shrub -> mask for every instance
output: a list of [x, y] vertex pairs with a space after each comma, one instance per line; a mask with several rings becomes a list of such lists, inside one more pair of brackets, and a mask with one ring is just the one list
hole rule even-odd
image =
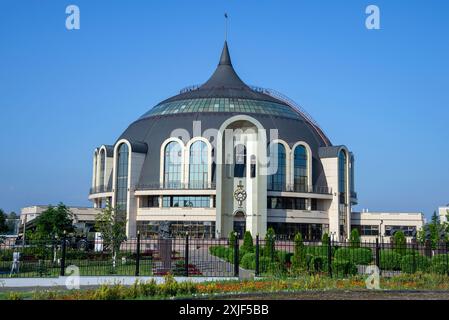
[[292, 259], [293, 254], [288, 252], [279, 250], [280, 251], [276, 251], [277, 255], [277, 259], [281, 264], [285, 265], [291, 262], [291, 257]]
[[262, 273], [266, 273], [268, 270], [269, 266], [271, 262], [271, 258], [262, 256], [262, 257], [259, 258], [259, 272]]
[[355, 264], [349, 261], [345, 260], [340, 260], [336, 259], [332, 261], [332, 271], [333, 275], [338, 276], [346, 276], [353, 275], [357, 274], [357, 268]]
[[256, 259], [255, 253], [249, 252], [242, 257], [240, 264], [242, 268], [247, 269], [255, 269], [255, 263], [256, 265], [255, 257]]
[[351, 248], [359, 248], [360, 246], [360, 237], [358, 229], [354, 229], [351, 231], [350, 238], [350, 244]]
[[249, 252], [254, 252], [253, 238], [252, 237], [250, 232], [248, 231], [246, 231], [244, 235], [244, 238], [242, 248], [241, 246], [242, 251]]
[[371, 249], [367, 248], [339, 248], [335, 253], [335, 259], [340, 260], [346, 260], [351, 262], [357, 265], [366, 265], [371, 263], [373, 259], [372, 253]]
[[399, 254], [404, 255], [406, 251], [406, 238], [404, 232], [400, 230], [399, 230], [395, 232], [393, 238], [393, 247], [395, 251]]
[[406, 255], [402, 257], [401, 262], [401, 270], [406, 273], [413, 273], [419, 271], [424, 272], [428, 271], [428, 270], [430, 266], [430, 262], [428, 258], [424, 256], [420, 255]]
[[151, 281], [145, 282], [140, 282], [139, 285], [139, 291], [140, 295], [145, 296], [154, 296], [156, 295], [158, 290], [157, 291], [158, 286], [155, 280], [153, 279], [149, 280]]
[[306, 255], [306, 250], [305, 250], [303, 241], [301, 233], [297, 233], [295, 236], [294, 241], [294, 254], [292, 258], [292, 267], [297, 270], [301, 270], [305, 268], [307, 264]]
[[445, 275], [449, 275], [449, 254], [438, 254], [440, 255], [435, 255], [431, 260], [431, 271], [438, 274]]
[[385, 270], [400, 270], [401, 264], [401, 255], [394, 251], [390, 250], [381, 250], [379, 254], [380, 258], [380, 269]]
[[322, 245], [326, 247], [329, 245], [330, 239], [329, 235], [326, 233], [324, 233], [322, 237]]
[[327, 260], [328, 262], [327, 256], [316, 256], [308, 255], [307, 263], [307, 267], [309, 271], [315, 272], [319, 272], [328, 271], [328, 265]]
[[265, 257], [269, 257], [270, 259], [274, 259], [274, 253], [275, 255], [274, 249], [275, 251], [275, 234], [274, 229], [270, 227], [271, 228], [268, 228], [265, 238], [265, 246], [263, 249], [263, 254]]
[[23, 300], [23, 297], [21, 293], [15, 292], [9, 292], [7, 298], [7, 300]]
[[[320, 246], [305, 246], [304, 249], [306, 253], [307, 254], [308, 254], [316, 256], [327, 256], [328, 252], [328, 245], [324, 245]], [[334, 249], [335, 248], [330, 249], [333, 251]]]
[[235, 231], [231, 231], [229, 234], [229, 246], [233, 246], [235, 245], [236, 237], [236, 233]]
[[3, 249], [1, 250], [0, 251], [0, 261], [12, 261], [13, 259], [13, 250], [11, 249]]

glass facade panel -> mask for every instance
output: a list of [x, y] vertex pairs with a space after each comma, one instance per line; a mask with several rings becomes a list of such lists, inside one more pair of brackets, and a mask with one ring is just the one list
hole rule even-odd
[[163, 199], [163, 207], [186, 207], [205, 208], [209, 208], [210, 206], [210, 196], [164, 196]]
[[117, 169], [116, 195], [116, 210], [122, 212], [126, 212], [127, 208], [128, 184], [128, 169], [129, 151], [128, 144], [124, 143], [120, 145], [118, 150]]
[[278, 197], [268, 197], [267, 200], [267, 209], [285, 209], [302, 210], [306, 210], [307, 208], [306, 204], [307, 200], [304, 198], [279, 197]]
[[277, 116], [301, 120], [301, 116], [290, 107], [279, 103], [246, 99], [238, 99], [228, 98], [224, 99], [212, 98], [200, 98], [198, 99], [194, 99], [174, 101], [161, 104], [154, 107], [142, 116], [141, 119], [153, 116], [159, 115], [183, 113], [202, 112], [225, 112], [248, 113], [262, 113]]
[[[214, 237], [215, 233], [215, 221], [170, 221], [170, 235], [173, 237], [184, 237], [188, 231], [190, 237], [197, 238], [201, 238], [210, 239]], [[159, 221], [137, 221], [137, 229], [144, 238], [159, 238]]]
[[267, 226], [268, 228], [272, 227], [274, 230], [277, 238], [282, 239], [289, 240], [293, 240], [297, 233], [301, 233], [304, 240], [309, 241], [320, 241], [322, 237], [323, 229], [323, 225], [319, 224], [295, 223], [278, 223], [268, 222]]
[[359, 235], [364, 236], [378, 236], [379, 234], [379, 226], [375, 225], [353, 225], [352, 224], [351, 229], [356, 229], [359, 231]]
[[298, 145], [294, 151], [294, 192], [308, 192], [308, 157], [306, 148], [302, 145]]
[[182, 147], [178, 142], [172, 141], [166, 145], [164, 155], [165, 155], [164, 164], [164, 188], [169, 189], [176, 189], [181, 187], [182, 167]]
[[[98, 184], [100, 187], [104, 187], [105, 185], [104, 176], [105, 178], [105, 160], [106, 162], [105, 152], [103, 149], [100, 153], [100, 167], [99, 165], [100, 174]], [[103, 190], [102, 188], [101, 190]]]
[[398, 231], [402, 231], [407, 237], [414, 237], [416, 234], [416, 227], [412, 226], [398, 226], [386, 225], [385, 228], [385, 236], [394, 236], [394, 233]]
[[202, 141], [197, 141], [192, 144], [190, 148], [189, 177], [189, 188], [194, 189], [203, 189], [207, 188], [208, 182], [208, 149], [206, 143]]
[[[286, 154], [285, 147], [281, 144], [277, 143], [277, 170], [274, 174], [267, 176], [268, 180], [267, 186], [268, 190], [273, 191], [280, 191], [285, 190], [286, 182]], [[276, 159], [272, 158], [270, 153], [270, 165], [276, 163]]]
[[245, 177], [246, 175], [246, 148], [244, 145], [240, 144], [234, 148], [234, 177]]

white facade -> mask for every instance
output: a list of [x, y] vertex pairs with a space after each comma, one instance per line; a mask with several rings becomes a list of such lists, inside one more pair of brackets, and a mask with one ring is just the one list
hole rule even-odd
[[365, 211], [363, 212], [353, 212], [351, 218], [351, 222], [353, 226], [363, 226], [364, 230], [361, 231], [362, 236], [361, 237], [362, 241], [375, 241], [377, 237], [384, 242], [390, 242], [393, 233], [398, 230], [402, 230], [405, 234], [408, 241], [410, 241], [425, 224], [425, 219], [423, 213], [411, 213], [403, 212], [399, 213], [377, 212], [371, 212]]
[[442, 223], [448, 222], [449, 209], [449, 205], [447, 206], [443, 206], [438, 208], [438, 213], [441, 224]]

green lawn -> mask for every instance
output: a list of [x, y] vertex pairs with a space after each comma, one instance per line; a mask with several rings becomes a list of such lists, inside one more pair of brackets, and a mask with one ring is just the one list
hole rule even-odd
[[[65, 264], [67, 266], [74, 265], [78, 267], [81, 276], [106, 276], [111, 275], [134, 276], [136, 270], [135, 261], [128, 260], [125, 264], [118, 260], [115, 268], [112, 267], [112, 260], [67, 260]], [[22, 262], [20, 266], [20, 273], [13, 276], [15, 277], [25, 278], [30, 277], [58, 277], [60, 273], [60, 266], [55, 264], [51, 261], [46, 260], [41, 262]], [[152, 260], [140, 260], [140, 276], [152, 276]], [[0, 278], [9, 277], [11, 262], [6, 262], [2, 261], [0, 264]]]

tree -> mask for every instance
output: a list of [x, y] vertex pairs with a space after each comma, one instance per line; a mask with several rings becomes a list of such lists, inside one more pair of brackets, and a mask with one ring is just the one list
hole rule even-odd
[[324, 246], [328, 246], [329, 242], [330, 242], [330, 238], [328, 234], [329, 233], [324, 233], [322, 237], [322, 245]]
[[250, 231], [246, 231], [244, 235], [243, 245], [242, 246], [242, 250], [246, 252], [253, 252], [254, 250], [253, 239]]
[[63, 237], [64, 233], [67, 233], [73, 231], [73, 214], [63, 203], [59, 203], [57, 207], [50, 206], [37, 217], [35, 222], [36, 228], [32, 234], [32, 238], [41, 240], [44, 239], [51, 239], [54, 237]]
[[393, 236], [393, 244], [394, 248], [397, 253], [402, 254], [406, 252], [406, 238], [404, 232], [401, 230], [399, 230], [395, 232]]
[[7, 232], [8, 230], [8, 226], [6, 222], [6, 216], [5, 212], [1, 209], [0, 210], [0, 234], [3, 234]]
[[126, 218], [124, 213], [120, 210], [116, 210], [108, 203], [106, 207], [96, 216], [96, 220], [95, 227], [97, 231], [101, 233], [101, 235], [103, 242], [103, 246], [107, 249], [111, 251], [114, 269], [116, 265], [117, 253], [119, 252], [122, 242], [126, 240]]
[[293, 268], [299, 271], [300, 271], [305, 269], [307, 264], [306, 258], [306, 254], [303, 241], [302, 235], [301, 233], [297, 233], [294, 238], [294, 254], [292, 258], [292, 262]]
[[275, 232], [273, 228], [271, 227], [269, 228], [268, 229], [265, 238], [265, 244], [264, 251], [264, 255], [269, 258], [270, 258], [272, 262], [274, 260], [275, 248]]
[[350, 247], [353, 248], [359, 248], [360, 246], [360, 237], [358, 229], [352, 229], [350, 236]]
[[448, 232], [449, 234], [449, 225], [447, 222], [441, 223], [439, 217], [436, 212], [434, 212], [430, 222], [423, 226], [423, 228], [418, 232], [417, 236], [417, 240], [423, 245], [428, 239], [431, 243], [431, 247], [435, 249], [438, 245], [441, 240], [447, 242], [449, 239]]

